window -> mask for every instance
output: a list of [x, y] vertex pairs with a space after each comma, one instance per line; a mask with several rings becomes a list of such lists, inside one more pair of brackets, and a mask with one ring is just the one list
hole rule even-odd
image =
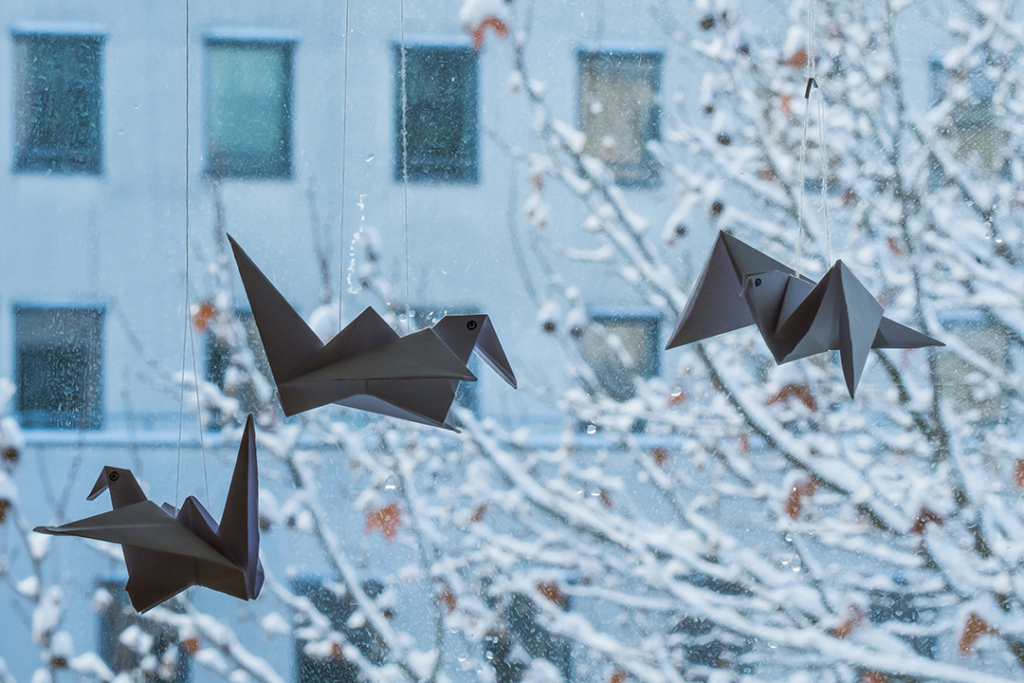
[[660, 138], [658, 101], [662, 55], [658, 52], [578, 50], [577, 54], [579, 70], [579, 128], [586, 135], [585, 154], [601, 159], [614, 172], [617, 184], [631, 186], [654, 186], [658, 181], [658, 171], [646, 143]]
[[98, 580], [97, 593], [93, 603], [98, 613], [98, 648], [101, 659], [116, 674], [142, 669], [146, 670], [150, 663], [143, 661], [150, 657], [154, 659], [148, 678], [171, 683], [187, 683], [191, 677], [191, 658], [189, 654], [199, 647], [197, 639], [179, 639], [178, 634], [172, 627], [153, 622], [139, 616], [132, 607], [124, 588], [125, 580]]
[[590, 321], [597, 324], [588, 325], [580, 335], [580, 351], [583, 358], [594, 371], [601, 386], [612, 397], [620, 401], [632, 398], [635, 393], [634, 376], [649, 378], [658, 375], [660, 367], [660, 317], [655, 313], [627, 313], [599, 312], [590, 314]]
[[292, 174], [292, 59], [294, 40], [278, 38], [244, 38], [228, 36], [207, 36], [206, 41], [206, 87], [207, 173], [215, 177], [238, 178], [290, 178]]
[[[478, 72], [476, 52], [470, 47], [455, 45], [410, 45], [406, 44], [406, 122], [407, 168], [409, 181], [430, 181], [474, 183], [478, 180]], [[395, 159], [394, 178], [399, 181], [403, 180], [402, 81], [402, 45], [395, 45]]]
[[22, 425], [33, 428], [97, 429], [101, 427], [103, 419], [102, 398], [102, 346], [104, 311], [99, 308], [47, 308], [15, 307], [15, 314], [17, 407]]
[[[686, 663], [685, 670], [695, 676], [694, 680], [716, 680], [715, 670], [727, 670], [750, 677], [755, 673], [753, 665], [745, 660], [744, 656], [752, 651], [758, 643], [756, 639], [731, 633], [703, 617], [687, 614], [677, 622], [668, 635], [668, 641], [673, 650], [678, 651]], [[687, 582], [697, 587], [725, 596], [750, 598], [750, 594], [739, 584], [714, 578], [700, 572], [694, 572], [687, 577]]]
[[[485, 655], [494, 669], [496, 683], [520, 683], [531, 664], [531, 660], [544, 659], [551, 663], [564, 681], [573, 681], [572, 648], [569, 640], [554, 635], [539, 622], [538, 617], [539, 610], [533, 599], [521, 593], [512, 593], [502, 613], [504, 623], [488, 632], [484, 641]], [[538, 586], [546, 596], [550, 596], [563, 611], [568, 612], [571, 607], [571, 599], [560, 591], [555, 583], [547, 583]], [[542, 680], [551, 680], [545, 676]]]
[[[948, 117], [939, 131], [948, 141], [950, 151], [958, 161], [969, 163], [974, 169], [1007, 173], [1009, 162], [1006, 144], [1010, 136], [996, 125], [993, 103], [994, 87], [981, 64], [953, 70], [946, 69], [941, 59], [932, 59], [929, 63], [929, 87], [931, 91], [932, 106], [938, 106], [948, 99], [950, 108]], [[934, 186], [936, 180], [934, 176], [938, 169], [932, 169]]]
[[[351, 623], [357, 608], [355, 600], [339, 586], [318, 578], [306, 576], [294, 578], [291, 582], [291, 588], [296, 594], [308, 598], [312, 606], [329, 620], [332, 628], [349, 644], [355, 646], [368, 661], [379, 666], [384, 663], [388, 648], [367, 622], [357, 627]], [[334, 681], [338, 683], [355, 683], [361, 679], [359, 666], [345, 660], [339, 647], [333, 646], [320, 653], [306, 646], [309, 641], [302, 637], [301, 628], [295, 639], [295, 667], [296, 683], [309, 683], [325, 681]], [[384, 584], [375, 580], [367, 580], [361, 588], [372, 601], [384, 592]]]
[[33, 172], [67, 174], [99, 174], [102, 169], [102, 58], [103, 36], [92, 33], [24, 32], [15, 30], [14, 35], [16, 72], [14, 170], [18, 172]]
[[[970, 418], [983, 421], [996, 419], [1002, 416], [1001, 408], [1004, 398], [997, 383], [959, 354], [947, 349], [939, 353], [937, 373], [943, 380], [936, 387], [940, 397], [950, 399], [955, 410]], [[984, 312], [974, 309], [952, 309], [942, 312], [939, 318], [943, 328], [961, 340], [982, 362], [986, 361], [1001, 371], [1011, 370], [1006, 331], [1003, 327], [994, 324]]]
[[[241, 325], [241, 330], [244, 334], [244, 346], [236, 349], [205, 321], [201, 330], [205, 332], [206, 379], [230, 396], [240, 400], [244, 412], [258, 412], [261, 406], [259, 391], [252, 381], [239, 381], [241, 376], [236, 369], [232, 369], [232, 355], [237, 351], [247, 349], [252, 353], [256, 371], [268, 382], [272, 382], [272, 375], [251, 310], [240, 309], [235, 311], [235, 317]], [[233, 334], [235, 330], [227, 327], [224, 334]], [[212, 424], [218, 425], [220, 420], [215, 420]], [[200, 317], [194, 316], [194, 320], [198, 321]]]

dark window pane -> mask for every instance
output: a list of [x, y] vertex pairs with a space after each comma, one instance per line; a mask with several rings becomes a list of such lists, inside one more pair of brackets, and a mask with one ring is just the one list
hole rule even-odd
[[582, 357], [591, 367], [601, 385], [610, 396], [622, 402], [635, 395], [634, 376], [648, 378], [656, 376], [660, 369], [660, 320], [657, 315], [617, 314], [591, 314], [591, 321], [597, 324], [588, 326], [580, 337], [580, 349]]
[[[378, 666], [383, 664], [388, 653], [386, 644], [370, 625], [352, 626], [350, 621], [357, 608], [354, 597], [339, 591], [340, 587], [317, 577], [301, 576], [291, 579], [291, 587], [295, 594], [308, 598], [313, 608], [328, 619], [332, 629], [343, 636], [345, 643], [355, 646], [366, 660]], [[300, 637], [295, 638], [295, 665], [296, 683], [355, 683], [362, 680], [358, 666], [344, 659], [341, 652], [332, 649], [318, 657], [308, 651], [307, 641]], [[384, 590], [384, 585], [377, 580], [368, 580], [362, 584], [362, 589], [371, 600], [376, 599]]]
[[[409, 180], [416, 181], [476, 182], [478, 178], [477, 71], [476, 53], [470, 47], [406, 45], [406, 82], [407, 104], [406, 120]], [[403, 180], [403, 153], [401, 76], [402, 54], [401, 46], [395, 46], [395, 180]]]
[[207, 172], [212, 176], [240, 178], [267, 177], [290, 178], [292, 173], [291, 146], [291, 78], [293, 43], [289, 41], [252, 41], [217, 39], [207, 39], [206, 61], [207, 119]]
[[102, 335], [103, 311], [99, 309], [53, 308], [29, 308], [17, 307], [16, 312], [16, 346], [17, 406], [22, 424], [27, 427], [46, 428], [93, 429], [102, 427]]
[[650, 186], [658, 182], [657, 168], [645, 144], [660, 137], [658, 98], [662, 57], [660, 53], [580, 51], [578, 55], [579, 69], [579, 127], [586, 136], [584, 153], [602, 160], [615, 174], [616, 182], [623, 185]]
[[[94, 603], [98, 609], [98, 653], [105, 664], [116, 674], [124, 672], [130, 673], [139, 669], [144, 658], [151, 655], [156, 659], [155, 680], [171, 683], [188, 683], [191, 679], [191, 661], [187, 642], [180, 642], [179, 634], [172, 626], [141, 618], [130, 604], [124, 588], [125, 582], [122, 578], [97, 581], [97, 589], [100, 593]], [[122, 634], [133, 627], [150, 637], [143, 639], [139, 638], [122, 641]], [[139, 652], [139, 642], [149, 643], [148, 651]]]
[[[216, 385], [227, 395], [239, 400], [244, 412], [259, 412], [261, 403], [257, 390], [251, 381], [238, 382], [236, 378], [247, 376], [244, 372], [232, 372], [232, 365], [240, 362], [234, 355], [241, 349], [235, 348], [226, 340], [220, 337], [215, 329], [207, 328], [205, 337], [206, 369], [206, 380]], [[241, 326], [247, 348], [253, 355], [256, 369], [268, 382], [273, 383], [272, 375], [252, 313], [247, 310], [236, 310], [235, 315]], [[212, 426], [217, 427], [220, 423], [215, 408]]]
[[14, 167], [16, 171], [36, 172], [99, 174], [102, 167], [101, 86], [102, 36], [25, 33], [16, 33], [14, 37], [16, 49], [16, 134]]

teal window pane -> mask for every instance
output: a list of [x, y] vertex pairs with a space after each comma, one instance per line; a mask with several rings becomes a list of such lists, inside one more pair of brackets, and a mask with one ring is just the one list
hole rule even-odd
[[[406, 45], [406, 138], [408, 178], [412, 181], [430, 181], [474, 183], [478, 180], [478, 72], [476, 53], [471, 47]], [[395, 159], [394, 178], [399, 181], [403, 180], [406, 167], [403, 162], [402, 74], [402, 50], [400, 44], [394, 47], [395, 71]]]
[[293, 43], [286, 41], [255, 41], [208, 39], [206, 55], [207, 124], [207, 171], [211, 176], [239, 178], [269, 177], [288, 178], [292, 175], [291, 126], [291, 79]]

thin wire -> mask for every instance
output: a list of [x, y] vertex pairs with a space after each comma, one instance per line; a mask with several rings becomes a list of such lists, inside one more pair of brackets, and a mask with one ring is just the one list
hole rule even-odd
[[802, 140], [800, 154], [800, 187], [798, 213], [798, 226], [796, 268], [798, 274], [803, 267], [804, 216], [806, 173], [807, 140], [808, 126], [810, 115], [810, 95], [812, 84], [816, 85], [815, 78], [816, 74], [815, 51], [815, 29], [814, 0], [807, 0], [807, 45], [806, 50], [805, 73], [807, 84], [805, 91], [805, 114], [803, 123]]
[[410, 264], [408, 206], [408, 153], [407, 108], [408, 104], [407, 95], [406, 51], [405, 34], [405, 13], [404, 0], [400, 0], [401, 61], [402, 136], [403, 188], [404, 210], [404, 235], [406, 260], [405, 264], [406, 304], [406, 324], [407, 332], [411, 332]]
[[179, 431], [175, 504], [177, 508], [180, 470], [186, 359], [187, 355], [187, 342], [191, 340], [193, 380], [197, 404], [197, 416], [204, 473], [204, 482], [207, 505], [211, 504], [208, 481], [208, 475], [203, 430], [200, 398], [198, 384], [199, 380], [198, 376], [194, 336], [191, 334], [190, 263], [190, 155], [189, 147], [190, 131], [189, 109], [190, 101], [190, 85], [189, 81], [190, 71], [190, 13], [189, 0], [186, 0], [185, 61], [185, 128], [186, 132], [185, 153], [185, 279], [185, 323], [182, 356], [182, 389], [179, 404]]
[[822, 203], [824, 214], [826, 237], [825, 251], [826, 255], [826, 268], [831, 267], [832, 262], [831, 253], [831, 239], [830, 220], [827, 200], [828, 158], [825, 129], [825, 114], [824, 99], [819, 87], [817, 98], [819, 133], [819, 145], [821, 157], [822, 191]]
[[799, 163], [800, 187], [799, 192], [798, 215], [798, 228], [796, 258], [796, 269], [798, 275], [802, 269], [803, 261], [804, 214], [806, 175], [805, 171], [806, 165], [808, 121], [809, 117], [809, 100], [805, 100], [805, 113]]
[[[204, 482], [207, 504], [212, 507], [212, 500], [210, 496], [203, 429], [201, 407], [199, 389], [199, 379], [197, 368], [195, 345], [195, 338], [189, 326], [190, 331], [189, 336], [191, 342], [193, 375], [193, 381], [197, 404], [197, 421], [200, 440], [204, 474]], [[187, 309], [187, 312], [191, 310], [190, 300]]]
[[181, 376], [181, 387], [179, 403], [179, 428], [177, 454], [175, 496], [175, 508], [178, 508], [178, 500], [180, 480], [181, 449], [182, 443], [185, 382], [184, 378], [186, 366], [187, 343], [190, 320], [189, 281], [189, 260], [188, 256], [189, 242], [189, 192], [190, 188], [189, 169], [190, 165], [189, 142], [190, 138], [189, 115], [189, 101], [190, 97], [189, 78], [189, 46], [190, 28], [189, 23], [190, 15], [189, 0], [185, 0], [185, 150], [185, 221], [186, 233], [185, 316], [185, 323], [183, 335]]
[[181, 449], [182, 443], [183, 418], [184, 398], [185, 389], [184, 376], [186, 364], [187, 337], [189, 321], [188, 298], [186, 295], [186, 312], [182, 351], [181, 386], [179, 406], [179, 428], [177, 454], [175, 497], [175, 508], [178, 508], [178, 498], [180, 479]]
[[345, 6], [344, 68], [342, 133], [341, 186], [340, 248], [339, 257], [339, 300], [338, 304], [339, 316], [339, 329], [343, 327], [344, 299], [344, 279], [345, 232], [346, 180], [346, 173], [347, 117], [348, 69], [349, 43], [351, 36], [349, 25], [349, 0], [345, 0]]

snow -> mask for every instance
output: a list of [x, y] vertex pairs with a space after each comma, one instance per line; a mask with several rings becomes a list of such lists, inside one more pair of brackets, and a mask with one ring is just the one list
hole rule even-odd
[[63, 592], [59, 586], [50, 586], [45, 592], [33, 611], [32, 616], [32, 637], [35, 642], [40, 643], [47, 642], [54, 630], [60, 622], [63, 614], [62, 606], [63, 600]]
[[329, 302], [316, 308], [310, 315], [307, 321], [310, 327], [324, 343], [325, 343], [335, 336], [341, 328], [339, 321], [339, 308], [336, 302]]
[[291, 631], [291, 624], [278, 612], [271, 612], [263, 617], [260, 623], [263, 629], [270, 635], [288, 635]]
[[506, 24], [510, 23], [509, 8], [503, 0], [465, 0], [459, 12], [459, 21], [463, 26], [478, 27], [486, 18], [491, 17], [498, 18]]
[[0, 501], [6, 501], [10, 503], [17, 504], [18, 502], [18, 491], [12, 479], [3, 472], [0, 472]]
[[61, 658], [65, 660], [70, 660], [74, 653], [74, 641], [70, 633], [64, 630], [54, 633], [50, 645], [51, 657], [56, 658]]
[[556, 119], [552, 121], [552, 127], [569, 149], [578, 154], [582, 153], [586, 143], [586, 135], [563, 121]]
[[119, 637], [119, 642], [138, 654], [146, 654], [151, 651], [153, 643], [153, 637], [144, 631], [137, 625], [132, 625], [122, 631]]

